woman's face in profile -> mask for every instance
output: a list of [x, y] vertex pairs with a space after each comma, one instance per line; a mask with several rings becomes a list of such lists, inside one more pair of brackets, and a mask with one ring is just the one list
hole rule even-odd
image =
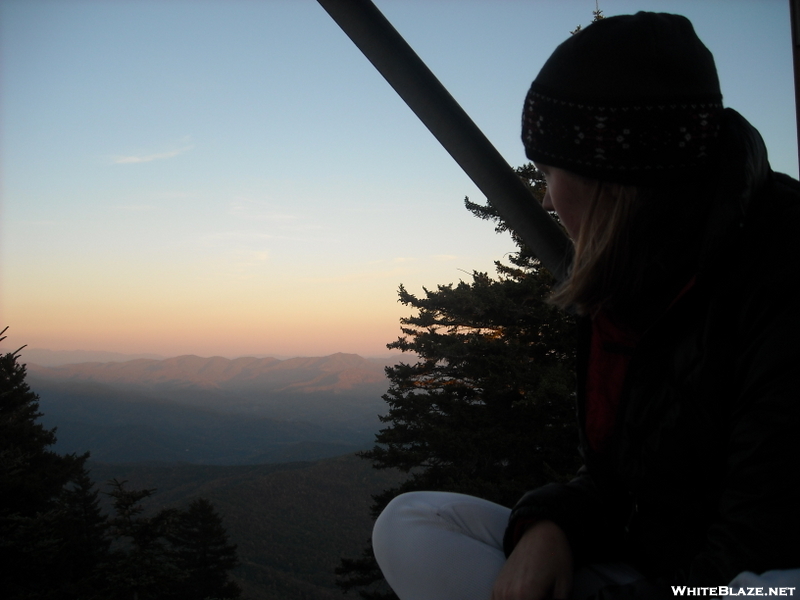
[[538, 163], [534, 163], [536, 168], [544, 175], [547, 186], [547, 191], [542, 205], [545, 210], [556, 212], [570, 237], [575, 240], [580, 230], [581, 225], [588, 211], [589, 206], [597, 188], [597, 182], [556, 167]]

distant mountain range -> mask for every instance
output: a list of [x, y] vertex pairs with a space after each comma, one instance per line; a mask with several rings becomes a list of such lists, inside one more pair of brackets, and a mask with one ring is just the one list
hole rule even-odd
[[310, 460], [342, 454], [370, 446], [379, 425], [377, 416], [387, 410], [381, 396], [388, 387], [383, 362], [341, 353], [323, 357], [285, 359], [267, 358], [235, 358], [184, 356], [166, 359], [138, 359], [121, 362], [91, 362], [48, 367], [28, 363], [28, 382], [38, 395], [46, 426], [58, 426], [58, 452], [91, 452], [94, 459], [107, 462], [157, 461], [202, 464], [251, 464], [277, 461]]
[[[381, 396], [389, 386], [383, 370], [388, 361], [369, 360], [349, 353], [323, 357], [280, 360], [273, 358], [206, 358], [187, 356], [165, 359], [142, 358], [110, 362], [99, 361], [43, 366], [22, 355], [28, 366], [27, 382], [40, 398], [39, 407], [45, 427], [57, 427], [55, 451], [64, 453], [91, 451], [90, 476], [104, 492], [110, 479], [127, 480], [129, 489], [158, 489], [144, 510], [153, 511], [165, 506], [182, 506], [198, 496], [210, 499], [223, 518], [232, 543], [237, 544], [241, 564], [233, 574], [250, 600], [316, 599], [331, 600], [344, 597], [335, 586], [333, 571], [342, 557], [358, 558], [369, 536], [372, 520], [369, 515], [371, 496], [396, 485], [406, 477], [396, 471], [371, 469], [369, 462], [356, 458], [351, 452], [371, 447], [380, 424], [377, 415], [387, 411]], [[106, 511], [110, 510], [108, 495], [100, 494]]]
[[[57, 351], [46, 349], [24, 347], [22, 352], [23, 362], [32, 363], [43, 366], [56, 366], [67, 364], [86, 362], [119, 362], [141, 358], [162, 359], [166, 357], [156, 354], [149, 353], [139, 354], [126, 354], [114, 352], [77, 350], [65, 351]], [[16, 350], [18, 348], [5, 348], [0, 351], [4, 353]]]
[[45, 367], [34, 364], [28, 364], [28, 372], [43, 378], [152, 387], [160, 386], [197, 387], [207, 389], [254, 389], [281, 393], [288, 392], [309, 392], [353, 390], [385, 381], [384, 365], [353, 354], [339, 353], [323, 357], [286, 359], [245, 357], [233, 359], [218, 357], [205, 358], [189, 355], [160, 360], [143, 358], [121, 362], [91, 362]]

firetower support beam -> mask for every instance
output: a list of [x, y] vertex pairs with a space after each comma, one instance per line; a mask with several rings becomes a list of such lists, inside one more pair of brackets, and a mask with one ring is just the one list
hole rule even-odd
[[558, 225], [537, 202], [530, 191], [470, 118], [406, 42], [370, 0], [317, 0], [383, 76], [491, 202], [506, 222], [525, 242], [548, 270], [560, 281], [566, 276], [571, 254], [571, 243]]

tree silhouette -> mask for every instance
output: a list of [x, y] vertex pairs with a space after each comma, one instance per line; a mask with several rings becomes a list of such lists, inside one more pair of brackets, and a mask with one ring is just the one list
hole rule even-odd
[[125, 482], [114, 479], [109, 482], [112, 489], [108, 493], [114, 500], [114, 516], [109, 519], [110, 533], [113, 539], [112, 551], [101, 576], [106, 583], [108, 598], [143, 600], [154, 598], [161, 600], [192, 600], [238, 598], [242, 592], [235, 583], [228, 581], [228, 572], [238, 564], [235, 545], [230, 545], [221, 519], [210, 502], [202, 498], [193, 500], [187, 509], [166, 508], [148, 516], [142, 503], [153, 495], [154, 489], [128, 490]]
[[[518, 250], [496, 265], [497, 277], [474, 271], [470, 281], [438, 286], [418, 297], [400, 286], [399, 301], [415, 312], [401, 320], [402, 337], [388, 345], [415, 358], [386, 369], [391, 385], [384, 397], [389, 411], [381, 419], [387, 426], [377, 434], [375, 448], [361, 454], [377, 468], [395, 468], [410, 474], [406, 482], [375, 497], [372, 511], [375, 517], [398, 493], [427, 489], [467, 493], [510, 506], [526, 491], [547, 482], [571, 477], [578, 466], [573, 403], [575, 347], [575, 326], [572, 318], [545, 302], [555, 281], [518, 237], [512, 234]], [[390, 598], [394, 596], [380, 585], [382, 577], [368, 546], [360, 559], [345, 559], [337, 570], [339, 586], [346, 591], [355, 588], [364, 599]], [[496, 230], [503, 233], [509, 229], [492, 205], [477, 205], [466, 199], [464, 204], [475, 216], [495, 222]], [[539, 199], [545, 192], [543, 177], [530, 164], [516, 170]]]
[[188, 574], [188, 578], [182, 584], [175, 598], [190, 600], [201, 598], [238, 598], [242, 593], [237, 584], [228, 580], [228, 572], [238, 565], [236, 546], [230, 544], [221, 519], [210, 502], [202, 497], [191, 502], [188, 509], [179, 513], [168, 533], [167, 538], [172, 547], [172, 556], [178, 568]]
[[152, 516], [143, 516], [144, 508], [141, 501], [150, 497], [156, 490], [151, 489], [129, 490], [124, 486], [127, 482], [114, 479], [108, 482], [112, 489], [108, 494], [113, 498], [114, 514], [109, 520], [109, 530], [113, 541], [111, 553], [102, 575], [111, 598], [142, 600], [164, 597], [167, 591], [174, 589], [187, 579], [188, 574], [177, 567], [169, 554], [166, 536], [171, 523], [178, 515], [175, 509], [165, 509]]
[[109, 494], [113, 499], [114, 515], [110, 518], [100, 512], [98, 494], [84, 466], [89, 454], [61, 456], [49, 449], [56, 442], [55, 429], [45, 429], [39, 422], [38, 397], [25, 382], [26, 368], [18, 360], [20, 350], [0, 356], [0, 594], [10, 600], [116, 600], [236, 598], [240, 595], [239, 587], [227, 580], [227, 572], [237, 564], [236, 547], [229, 544], [221, 519], [208, 500], [195, 499], [186, 511], [168, 507], [148, 517], [142, 503], [154, 493], [153, 489], [128, 490], [123, 482], [112, 480]]
[[79, 475], [67, 485], [59, 499], [61, 517], [60, 521], [61, 535], [65, 541], [58, 562], [63, 571], [63, 580], [69, 582], [64, 585], [62, 598], [87, 598], [99, 592], [104, 585], [99, 576], [99, 569], [107, 558], [110, 545], [110, 541], [107, 535], [108, 527], [107, 517], [100, 511], [98, 491], [84, 468]]
[[84, 467], [88, 454], [62, 456], [49, 449], [56, 442], [55, 429], [45, 429], [39, 422], [38, 397], [25, 382], [26, 367], [18, 361], [20, 350], [0, 356], [0, 566], [0, 588], [5, 598], [71, 598], [91, 594], [92, 573], [103, 551], [102, 519]]

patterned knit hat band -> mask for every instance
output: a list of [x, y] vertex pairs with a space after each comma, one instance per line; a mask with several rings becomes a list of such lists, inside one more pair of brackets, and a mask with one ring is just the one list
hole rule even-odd
[[719, 97], [680, 102], [634, 103], [629, 105], [587, 104], [556, 99], [538, 91], [535, 82], [526, 98], [522, 125], [525, 150], [529, 160], [575, 172], [587, 177], [623, 183], [653, 184], [662, 182], [671, 177], [685, 176], [707, 165], [719, 134], [723, 106]]
[[634, 15], [619, 15], [597, 21], [564, 41], [543, 65], [528, 93], [523, 111], [522, 136], [527, 156], [532, 160], [601, 180], [642, 185], [661, 185], [703, 175], [703, 168], [713, 161], [722, 120], [722, 99], [714, 59], [685, 17], [662, 13], [640, 12]]

